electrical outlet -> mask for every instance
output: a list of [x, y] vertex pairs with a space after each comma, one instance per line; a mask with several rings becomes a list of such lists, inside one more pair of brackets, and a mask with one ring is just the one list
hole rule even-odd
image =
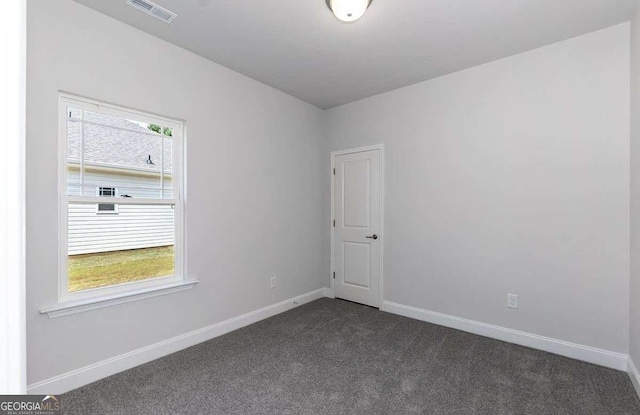
[[507, 307], [517, 309], [519, 308], [519, 302], [518, 295], [512, 294], [507, 294]]
[[272, 289], [276, 288], [277, 284], [277, 279], [275, 275], [274, 275], [270, 277], [270, 288]]

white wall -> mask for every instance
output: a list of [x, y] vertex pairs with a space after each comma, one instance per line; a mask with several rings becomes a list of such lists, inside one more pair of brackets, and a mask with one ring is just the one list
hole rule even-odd
[[[626, 354], [628, 347], [629, 297], [629, 130], [629, 27], [628, 23], [329, 110], [325, 116], [329, 151], [384, 143], [386, 155], [385, 256], [385, 300]], [[506, 309], [506, 293], [520, 294], [520, 310]], [[329, 152], [325, 151], [325, 165], [329, 163]]]
[[630, 293], [630, 342], [629, 355], [637, 368], [640, 364], [640, 6], [631, 23], [631, 270]]
[[[629, 341], [630, 203], [629, 24], [625, 24], [330, 110], [325, 112], [68, 0], [32, 0], [28, 12], [27, 177], [27, 271], [28, 383], [33, 383], [329, 285], [329, 151], [384, 142], [386, 155], [386, 197], [385, 300], [619, 352], [627, 353]], [[202, 281], [193, 290], [55, 319], [40, 315], [39, 308], [56, 303], [57, 223], [57, 154], [57, 93], [61, 90], [186, 121], [188, 133], [187, 263], [189, 275]], [[520, 294], [520, 310], [505, 307], [507, 292]], [[632, 349], [640, 343], [640, 329], [635, 331], [632, 318]], [[269, 290], [269, 275], [278, 274], [278, 289]]]
[[3, 127], [2, 150], [0, 154], [0, 395], [24, 394], [26, 390], [26, 356], [25, 301], [25, 209], [24, 205], [25, 189], [25, 93], [26, 49], [26, 0], [18, 0], [4, 4], [4, 9], [0, 17], [0, 86], [0, 123]]
[[[319, 236], [325, 231], [322, 188], [324, 161], [318, 156], [323, 148], [321, 110], [68, 0], [31, 0], [28, 5], [27, 178], [27, 276], [28, 380], [30, 384], [323, 287], [328, 246]], [[54, 319], [39, 314], [39, 308], [56, 303], [57, 265], [57, 91], [61, 90], [186, 121], [188, 138], [187, 259], [189, 276], [201, 280], [193, 290]], [[269, 275], [278, 275], [278, 289], [269, 290]]]

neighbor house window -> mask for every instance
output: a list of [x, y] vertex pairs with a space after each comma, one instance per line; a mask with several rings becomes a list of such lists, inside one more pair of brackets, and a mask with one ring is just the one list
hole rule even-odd
[[112, 187], [98, 187], [98, 196], [105, 197], [115, 197], [117, 192], [116, 188]]
[[[98, 203], [97, 206], [97, 214], [118, 214], [117, 204], [113, 203]], [[116, 197], [117, 189], [113, 187], [105, 187], [99, 186], [97, 189], [98, 196], [103, 197]]]
[[60, 212], [61, 248], [59, 296], [61, 302], [106, 296], [173, 284], [183, 279], [183, 248], [182, 225], [183, 221], [182, 176], [183, 168], [183, 126], [181, 122], [64, 94], [60, 98], [60, 143], [61, 151]]

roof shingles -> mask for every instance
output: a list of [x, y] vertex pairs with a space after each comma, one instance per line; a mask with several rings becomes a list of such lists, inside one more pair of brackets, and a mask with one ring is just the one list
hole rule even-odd
[[[164, 172], [171, 174], [172, 138], [167, 136], [154, 133], [141, 125], [123, 118], [85, 111], [84, 149], [84, 163], [89, 164], [98, 164], [127, 170], [138, 171], [160, 172], [162, 161], [161, 154], [164, 153]], [[69, 162], [79, 162], [82, 131], [82, 122], [79, 111], [72, 110], [67, 125], [67, 137], [68, 141], [67, 158]], [[162, 141], [164, 141], [164, 151], [162, 151]], [[153, 164], [148, 162], [150, 156]]]

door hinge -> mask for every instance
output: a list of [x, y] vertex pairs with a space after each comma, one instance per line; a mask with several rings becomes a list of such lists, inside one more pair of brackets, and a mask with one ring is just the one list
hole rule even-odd
[[333, 227], [335, 227], [335, 223], [336, 223], [334, 219], [333, 221]]
[[334, 167], [333, 169], [333, 175], [337, 174], [336, 173], [336, 169]]
[[335, 272], [333, 272], [333, 279], [335, 279]]

